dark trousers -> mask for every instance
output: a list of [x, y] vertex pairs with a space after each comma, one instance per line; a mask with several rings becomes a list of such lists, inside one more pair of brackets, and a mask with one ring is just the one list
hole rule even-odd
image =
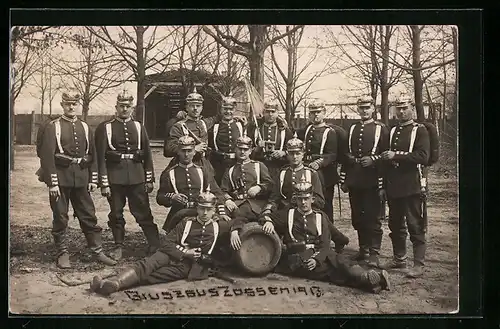
[[417, 194], [401, 198], [393, 198], [388, 200], [389, 210], [389, 227], [391, 232], [389, 235], [392, 241], [394, 258], [401, 261], [406, 260], [406, 239], [409, 231], [411, 240], [413, 247], [414, 263], [417, 265], [424, 265], [425, 251], [426, 247], [425, 226], [422, 209], [422, 202], [420, 194]]
[[67, 247], [67, 243], [65, 235], [69, 219], [68, 213], [69, 203], [70, 202], [79, 221], [80, 226], [86, 238], [88, 247], [95, 253], [102, 252], [102, 246], [101, 233], [102, 229], [97, 223], [97, 219], [95, 213], [95, 207], [91, 196], [86, 187], [79, 187], [77, 188], [60, 186], [60, 196], [58, 200], [50, 198], [50, 204], [53, 214], [52, 233], [58, 254], [68, 251]]
[[171, 260], [169, 256], [161, 251], [157, 251], [156, 253], [137, 262], [132, 266], [139, 278], [139, 285], [148, 285], [171, 282], [187, 278], [191, 267], [190, 262], [186, 261], [180, 262]]
[[379, 217], [380, 207], [381, 202], [376, 188], [361, 189], [349, 188], [349, 197], [351, 209], [352, 225], [354, 229], [358, 232], [359, 248], [361, 252], [378, 255], [380, 251], [382, 238], [383, 234], [381, 221]]
[[157, 225], [154, 222], [150, 207], [149, 197], [145, 190], [145, 183], [130, 185], [111, 185], [111, 197], [107, 200], [110, 202], [111, 210], [108, 216], [109, 220], [108, 225], [112, 231], [116, 244], [122, 245], [125, 233], [125, 222], [123, 212], [127, 199], [130, 211], [143, 231], [150, 246], [158, 247], [160, 243]]

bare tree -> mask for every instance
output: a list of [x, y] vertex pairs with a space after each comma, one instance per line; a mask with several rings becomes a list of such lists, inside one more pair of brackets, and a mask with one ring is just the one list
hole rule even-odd
[[[262, 97], [264, 96], [264, 54], [267, 48], [271, 45], [302, 27], [302, 25], [297, 25], [292, 29], [285, 33], [270, 37], [267, 31], [271, 25], [247, 25], [248, 33], [248, 40], [243, 40], [243, 38], [238, 38], [233, 34], [221, 30], [218, 25], [212, 25], [213, 30], [207, 26], [203, 26], [203, 31], [212, 37], [217, 42], [225, 48], [236, 54], [243, 56], [248, 60], [250, 72], [250, 81]], [[229, 43], [230, 40], [233, 44]]]
[[[132, 72], [134, 78], [137, 83], [137, 100], [135, 116], [139, 121], [143, 121], [145, 114], [145, 82], [146, 72], [150, 70], [156, 69], [160, 72], [164, 72], [171, 64], [172, 55], [177, 51], [178, 46], [167, 42], [180, 27], [165, 27], [166, 31], [161, 31], [157, 34], [159, 26], [133, 26], [131, 31], [119, 26], [119, 31], [118, 35], [114, 35], [109, 27], [102, 26], [98, 28], [92, 27], [87, 27], [88, 31], [95, 35], [100, 39], [113, 47]], [[149, 37], [145, 34], [149, 32]]]
[[[291, 123], [295, 116], [295, 112], [302, 100], [310, 95], [310, 89], [315, 80], [327, 73], [326, 68], [330, 66], [329, 60], [323, 68], [313, 73], [304, 79], [303, 75], [317, 59], [319, 50], [317, 46], [309, 56], [305, 63], [299, 67], [299, 61], [306, 53], [311, 51], [311, 47], [307, 47], [305, 51], [301, 54], [298, 52], [302, 39], [304, 31], [304, 25], [294, 32], [288, 33], [294, 26], [286, 26], [287, 37], [280, 40], [274, 45], [270, 45], [270, 50], [272, 65], [266, 65], [268, 80], [271, 92], [279, 101], [285, 113], [286, 120]], [[279, 48], [286, 51], [287, 55], [287, 65], [286, 70], [281, 67], [277, 59], [275, 52], [275, 48]], [[276, 34], [280, 32], [276, 28], [272, 31]]]

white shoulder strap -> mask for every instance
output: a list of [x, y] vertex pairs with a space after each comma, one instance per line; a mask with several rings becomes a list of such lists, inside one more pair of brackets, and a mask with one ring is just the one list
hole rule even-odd
[[60, 122], [61, 121], [57, 120], [55, 122], [54, 120], [55, 132], [56, 142], [60, 153], [64, 153], [64, 151], [61, 144], [61, 127]]
[[312, 183], [311, 174], [311, 172], [309, 168], [304, 168], [304, 171], [305, 179], [308, 183]]
[[136, 121], [134, 121], [134, 123], [136, 127], [138, 138], [138, 150], [141, 150], [141, 126], [140, 122]]
[[87, 142], [85, 154], [88, 154], [89, 150], [89, 128], [86, 122], [81, 121], [85, 134], [86, 142]]
[[207, 131], [207, 126], [204, 120], [200, 120], [203, 127], [205, 134]]
[[316, 213], [316, 227], [318, 234], [318, 236], [321, 236], [322, 234], [322, 215], [320, 213]]
[[410, 137], [410, 143], [408, 152], [411, 153], [413, 150], [415, 141], [418, 128], [418, 125], [415, 125], [412, 129]]
[[218, 134], [219, 124], [220, 123], [216, 123], [215, 125], [214, 123], [213, 132], [213, 140], [214, 146], [216, 151], [218, 151], [218, 148], [216, 139]]
[[184, 122], [181, 122], [180, 124], [184, 135], [189, 135], [189, 131]]
[[254, 168], [256, 173], [256, 184], [259, 185], [260, 183], [260, 164], [259, 162], [255, 162], [254, 164]]
[[328, 135], [330, 128], [327, 127], [324, 131], [322, 137], [322, 139], [319, 154], [322, 155], [324, 151], [324, 147], [325, 147]]
[[234, 169], [235, 166], [233, 166], [229, 168], [228, 174], [231, 185], [233, 190], [235, 189], [235, 186], [232, 176]]
[[313, 125], [308, 125], [305, 132], [304, 139], [304, 143], [308, 144], [307, 143], [308, 141], [307, 137], [310, 130], [312, 126]]
[[197, 171], [200, 179], [200, 195], [203, 191], [204, 183], [204, 178], [202, 168], [196, 168]]
[[355, 124], [351, 125], [349, 133], [349, 137], [348, 142], [349, 152], [352, 153], [352, 146], [351, 144], [352, 136], [355, 126]]
[[378, 144], [380, 138], [381, 130], [381, 126], [378, 124], [376, 124], [375, 132], [374, 143], [371, 153], [373, 155], [375, 154]]
[[172, 168], [169, 172], [169, 177], [175, 193], [177, 194], [179, 193], [176, 185], [175, 172], [175, 168]]
[[289, 234], [291, 238], [294, 242], [297, 241], [294, 237], [292, 232], [294, 219], [294, 208], [291, 208], [288, 213], [288, 226]]
[[181, 240], [180, 244], [183, 246], [186, 246], [185, 241], [188, 236], [189, 235], [192, 224], [192, 221], [190, 220], [189, 219], [186, 223]]
[[238, 129], [240, 134], [239, 135], [240, 137], [244, 135], [243, 127], [241, 122], [237, 121], [236, 120], [236, 125]]
[[111, 150], [116, 150], [112, 144], [112, 127], [111, 122], [107, 122], [105, 126], [107, 137], [108, 145]]
[[281, 170], [279, 178], [279, 182], [280, 194], [284, 197], [282, 198], [286, 198], [283, 194], [282, 189], [284, 184], [284, 180], [286, 173], [287, 169], [282, 169], [284, 170]]
[[391, 129], [390, 134], [390, 142], [389, 140], [390, 144], [390, 149], [392, 146], [392, 139], [396, 129], [396, 126], [395, 126]]
[[214, 221], [213, 223], [212, 221], [213, 227], [214, 240], [209, 251], [208, 252], [209, 256], [211, 254], [216, 244], [218, 238], [219, 230], [219, 225], [218, 223]]
[[284, 146], [285, 136], [285, 134], [286, 132], [284, 128], [282, 131], [281, 129], [280, 136], [280, 146], [279, 150], [282, 151]]

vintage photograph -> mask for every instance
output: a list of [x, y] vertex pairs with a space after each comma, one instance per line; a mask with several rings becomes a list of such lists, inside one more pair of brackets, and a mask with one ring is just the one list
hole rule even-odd
[[449, 25], [184, 25], [180, 26], [12, 26], [10, 38], [10, 106], [9, 311], [14, 314], [243, 314], [448, 314], [458, 312], [459, 238], [457, 151], [458, 147], [458, 27]]

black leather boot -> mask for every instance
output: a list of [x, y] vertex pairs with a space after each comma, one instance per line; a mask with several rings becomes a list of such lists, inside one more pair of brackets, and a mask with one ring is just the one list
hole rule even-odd
[[139, 278], [137, 274], [133, 268], [128, 268], [122, 272], [117, 275], [114, 279], [110, 280], [103, 280], [99, 277], [95, 276], [90, 286], [91, 291], [98, 293], [104, 296], [108, 296], [113, 293], [124, 289], [129, 288], [139, 283]]

